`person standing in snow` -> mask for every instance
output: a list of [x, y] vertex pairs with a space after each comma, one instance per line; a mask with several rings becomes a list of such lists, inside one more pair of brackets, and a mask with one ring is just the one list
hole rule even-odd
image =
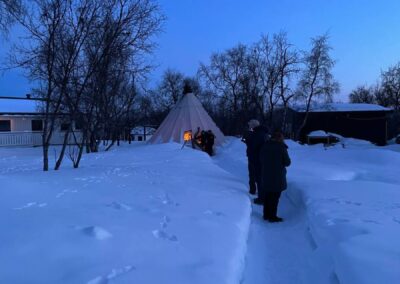
[[248, 161], [248, 165], [249, 185], [249, 193], [253, 195], [257, 194], [256, 193], [256, 188], [257, 190], [255, 179], [255, 173], [253, 164], [251, 162], [249, 153], [250, 149], [249, 144], [250, 146], [251, 137], [253, 134], [253, 128], [256, 123], [252, 122], [255, 120], [250, 120], [248, 123], [248, 130], [246, 130], [242, 137], [241, 141], [245, 143], [246, 145], [246, 153]]
[[262, 187], [265, 194], [264, 197], [264, 202], [263, 219], [272, 222], [280, 222], [284, 220], [277, 216], [277, 211], [280, 195], [287, 188], [286, 173], [286, 167], [290, 166], [291, 162], [288, 152], [288, 148], [284, 142], [284, 138], [281, 131], [274, 131], [274, 132], [270, 140], [266, 141], [261, 150], [260, 155], [260, 161], [262, 169], [261, 178]]
[[192, 139], [192, 147], [195, 148], [201, 148], [201, 131], [200, 127], [197, 127], [197, 130], [194, 135]]
[[250, 194], [258, 194], [258, 197], [253, 200], [257, 204], [263, 204], [264, 197], [263, 192], [261, 185], [261, 166], [259, 157], [261, 148], [267, 138], [267, 131], [265, 127], [261, 126], [258, 120], [253, 119], [248, 122], [250, 131], [243, 136], [242, 141], [246, 143], [247, 147], [246, 151], [248, 159], [249, 183], [250, 191], [249, 189]]
[[213, 130], [208, 130], [206, 133], [205, 149], [205, 153], [206, 151], [211, 157], [213, 154], [213, 148], [215, 140], [215, 136], [212, 131]]

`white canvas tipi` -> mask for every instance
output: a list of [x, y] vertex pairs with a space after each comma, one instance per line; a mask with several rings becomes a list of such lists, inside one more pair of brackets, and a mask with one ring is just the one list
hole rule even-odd
[[183, 95], [182, 99], [178, 102], [161, 124], [149, 141], [150, 144], [173, 142], [184, 143], [184, 132], [191, 130], [194, 135], [198, 128], [205, 131], [210, 130], [213, 132], [216, 137], [215, 142], [216, 145], [221, 145], [224, 140], [224, 136], [220, 129], [219, 129], [203, 107], [201, 103], [193, 93], [190, 93]]

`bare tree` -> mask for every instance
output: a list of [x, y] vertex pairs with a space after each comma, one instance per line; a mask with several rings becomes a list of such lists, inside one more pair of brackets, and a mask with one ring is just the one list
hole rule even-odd
[[253, 79], [258, 82], [258, 107], [263, 118], [263, 120], [266, 120], [270, 126], [272, 125], [274, 109], [279, 99], [277, 93], [279, 81], [277, 63], [278, 65], [278, 57], [277, 57], [273, 42], [268, 35], [266, 36], [262, 36], [260, 40], [254, 45], [253, 50], [250, 56], [252, 57], [252, 62], [254, 62], [254, 67], [250, 69]]
[[220, 98], [220, 103], [227, 109], [226, 114], [228, 115], [230, 122], [230, 127], [227, 129], [228, 133], [234, 134], [237, 130], [237, 126], [241, 124], [239, 115], [238, 114], [240, 110], [240, 102], [243, 92], [243, 82], [246, 82], [247, 70], [246, 66], [247, 48], [245, 45], [239, 44], [239, 45], [224, 52], [220, 53], [215, 53], [211, 55], [210, 62], [208, 66], [202, 63], [200, 66], [198, 74], [204, 80], [207, 89], [212, 89]]
[[[30, 78], [38, 83], [39, 87], [36, 91], [36, 95], [45, 102], [44, 112], [43, 155], [44, 170], [48, 170], [48, 151], [56, 122], [62, 116], [70, 126], [65, 133], [64, 142], [54, 169], [59, 169], [63, 159], [70, 135], [74, 135], [72, 127], [73, 123], [79, 120], [86, 128], [99, 121], [92, 116], [99, 113], [98, 98], [110, 95], [109, 84], [115, 83], [115, 77], [108, 79], [108, 74], [117, 70], [120, 78], [133, 73], [138, 77], [145, 74], [149, 69], [149, 65], [145, 63], [147, 54], [151, 53], [155, 45], [152, 37], [159, 31], [164, 18], [160, 12], [157, 4], [151, 0], [108, 0], [104, 1], [88, 0], [33, 0], [28, 7], [26, 16], [15, 17], [25, 28], [28, 35], [28, 45], [19, 48], [19, 57], [16, 62], [27, 69]], [[87, 138], [88, 129], [83, 128], [78, 146], [83, 145]], [[115, 106], [125, 110], [126, 101], [114, 98]], [[74, 167], [78, 167], [83, 147], [80, 147]], [[99, 96], [97, 91], [105, 87], [108, 89]], [[122, 68], [113, 69], [108, 66], [117, 66]]]
[[6, 33], [13, 22], [15, 22], [15, 17], [18, 16], [18, 17], [22, 15], [24, 10], [22, 0], [0, 0], [0, 31], [4, 32]]
[[399, 111], [400, 109], [400, 62], [395, 65], [389, 67], [387, 71], [382, 72], [381, 77], [381, 88], [380, 99], [380, 103], [386, 106], [392, 107], [394, 110]]
[[[152, 65], [143, 58], [152, 52], [155, 46], [153, 36], [160, 31], [161, 24], [164, 19], [155, 3], [149, 0], [126, 0], [124, 1], [109, 1], [107, 5], [101, 9], [101, 16], [96, 20], [95, 29], [88, 38], [85, 48], [83, 66], [84, 73], [80, 74], [79, 78], [75, 84], [77, 91], [72, 93], [79, 96], [75, 100], [75, 106], [69, 111], [85, 119], [81, 144], [89, 144], [89, 151], [97, 151], [97, 144], [100, 134], [108, 133], [111, 138], [112, 142], [109, 148], [132, 127], [130, 116], [137, 93], [136, 83], [141, 79], [145, 79], [147, 72], [152, 69]], [[74, 168], [78, 166], [83, 149], [82, 145], [79, 153]]]
[[61, 107], [62, 97], [60, 93], [60, 89], [56, 83], [59, 69], [57, 65], [59, 57], [59, 50], [62, 31], [66, 29], [66, 23], [64, 19], [67, 12], [67, 7], [62, 0], [47, 1], [45, 0], [36, 0], [31, 2], [26, 8], [26, 13], [22, 15], [14, 14], [16, 20], [24, 27], [28, 34], [25, 42], [30, 43], [23, 46], [16, 47], [19, 56], [14, 57], [14, 61], [17, 65], [26, 68], [30, 79], [37, 82], [38, 86], [35, 90], [35, 95], [44, 102], [43, 111], [45, 115], [44, 120], [44, 126], [42, 138], [43, 150], [43, 170], [47, 171], [49, 167], [48, 154], [50, 143], [56, 123], [56, 119], [61, 111]]
[[293, 89], [293, 79], [300, 72], [299, 66], [300, 60], [298, 51], [294, 47], [287, 39], [287, 33], [282, 32], [274, 36], [274, 45], [276, 50], [277, 64], [276, 69], [278, 80], [278, 95], [283, 106], [283, 112], [281, 125], [281, 129], [285, 132], [286, 122], [286, 116], [288, 107], [290, 102], [295, 95], [295, 91]]
[[318, 101], [331, 102], [333, 98], [333, 95], [339, 91], [339, 85], [337, 81], [335, 81], [332, 73], [332, 69], [336, 62], [331, 58], [329, 53], [332, 48], [330, 46], [328, 42], [328, 35], [327, 34], [311, 39], [312, 46], [310, 52], [305, 53], [302, 71], [300, 80], [298, 84], [298, 97], [305, 102], [305, 116], [303, 121], [297, 132], [297, 139], [298, 139], [302, 130], [306, 124], [312, 103]]
[[366, 103], [370, 104], [375, 103], [375, 93], [373, 87], [361, 86], [359, 86], [349, 94], [349, 99], [351, 103]]
[[155, 92], [155, 98], [159, 111], [163, 112], [164, 111], [169, 111], [179, 100], [181, 98], [184, 84], [184, 74], [178, 71], [172, 69], [168, 69], [162, 74], [162, 79], [160, 83]]

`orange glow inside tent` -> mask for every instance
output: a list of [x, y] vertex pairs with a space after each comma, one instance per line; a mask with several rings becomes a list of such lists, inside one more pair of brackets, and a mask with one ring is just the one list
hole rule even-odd
[[183, 137], [185, 142], [190, 141], [191, 141], [192, 137], [192, 131], [188, 130], [190, 131], [185, 131]]

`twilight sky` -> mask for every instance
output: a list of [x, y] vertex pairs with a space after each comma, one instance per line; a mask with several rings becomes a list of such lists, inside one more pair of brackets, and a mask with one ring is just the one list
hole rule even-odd
[[[243, 0], [159, 0], [160, 5], [168, 18], [164, 26], [164, 31], [158, 39], [159, 46], [156, 52], [156, 61], [159, 65], [152, 75], [153, 82], [157, 82], [165, 69], [169, 67], [190, 75], [194, 75], [200, 62], [207, 62], [211, 53], [229, 48], [240, 42], [246, 44], [256, 42], [261, 34], [274, 33], [282, 30], [287, 32], [289, 40], [301, 49], [308, 49], [310, 38], [329, 31], [333, 58], [338, 60], [333, 73], [342, 86], [337, 100], [345, 101], [349, 92], [358, 85], [375, 83], [383, 69], [400, 61], [400, 1], [396, 0]], [[0, 95], [22, 96], [29, 91], [29, 84], [18, 70], [0, 74]], [[4, 59], [9, 44], [3, 39], [0, 48], [0, 63]], [[11, 36], [11, 41], [16, 37]]]

